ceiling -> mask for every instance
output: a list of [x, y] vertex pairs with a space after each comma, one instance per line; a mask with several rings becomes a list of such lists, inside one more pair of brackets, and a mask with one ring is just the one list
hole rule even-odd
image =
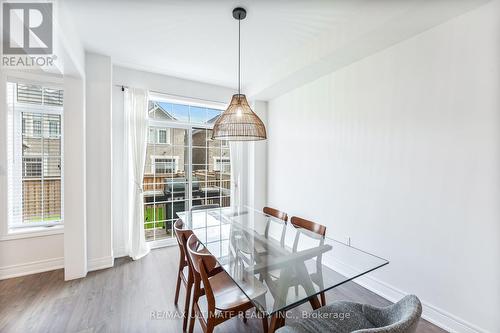
[[114, 64], [233, 88], [237, 87], [237, 22], [231, 17], [233, 7], [242, 6], [247, 9], [248, 15], [242, 23], [242, 89], [249, 95], [269, 99], [287, 90], [353, 62], [413, 36], [447, 20], [484, 4], [487, 0], [310, 0], [297, 1], [259, 0], [227, 1], [223, 0], [183, 1], [159, 1], [65, 0], [65, 15], [71, 15], [86, 50], [110, 56]]

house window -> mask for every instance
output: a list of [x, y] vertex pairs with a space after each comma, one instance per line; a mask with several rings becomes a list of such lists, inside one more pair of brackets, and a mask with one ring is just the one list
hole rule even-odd
[[149, 127], [148, 143], [153, 144], [171, 144], [170, 131], [168, 128], [161, 128]]
[[59, 224], [63, 222], [62, 199], [63, 178], [62, 169], [62, 148], [63, 140], [60, 129], [62, 122], [63, 109], [62, 104], [63, 90], [54, 88], [47, 88], [40, 85], [8, 82], [7, 87], [8, 121], [8, 191], [9, 229], [28, 226], [45, 226]]
[[57, 137], [59, 134], [59, 122], [55, 120], [49, 120], [49, 136], [52, 137]]
[[167, 142], [167, 129], [159, 129], [158, 132], [158, 143], [161, 144], [166, 144]]
[[42, 135], [42, 121], [37, 119], [33, 119], [32, 124], [33, 122], [33, 137], [41, 137]]
[[228, 158], [214, 157], [214, 171], [219, 171], [222, 173], [230, 173], [230, 159]]
[[42, 175], [42, 159], [39, 157], [23, 157], [23, 178], [33, 178], [31, 177], [40, 178]]
[[175, 158], [154, 158], [154, 173], [159, 174], [175, 173], [177, 170], [177, 159]]

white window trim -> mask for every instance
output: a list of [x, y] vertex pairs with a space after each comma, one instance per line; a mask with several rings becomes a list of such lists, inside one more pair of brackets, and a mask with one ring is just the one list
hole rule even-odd
[[22, 228], [11, 228], [7, 229], [7, 233], [0, 235], [0, 241], [19, 239], [26, 238], [40, 237], [52, 235], [63, 234], [64, 232], [64, 224], [57, 224], [59, 225], [47, 226], [30, 227]]
[[[59, 127], [61, 158], [60, 165], [61, 191], [61, 219], [53, 221], [47, 222], [24, 224], [13, 224], [12, 221], [11, 209], [13, 197], [13, 193], [8, 193], [8, 210], [6, 224], [2, 233], [0, 233], [0, 240], [4, 240], [35, 237], [63, 233], [64, 223], [64, 125], [64, 103], [63, 106], [44, 105], [39, 109], [45, 114], [60, 115], [60, 129]], [[39, 76], [34, 75], [15, 77], [7, 76], [6, 89], [9, 83], [19, 83], [26, 84], [41, 85], [45, 88], [60, 89], [64, 89], [62, 80], [56, 79], [46, 82], [42, 80], [38, 80]], [[11, 111], [9, 106], [7, 110], [13, 122], [13, 126], [14, 136], [20, 133], [22, 138], [22, 112], [16, 110], [14, 105], [28, 106], [36, 112], [37, 104], [18, 102], [14, 95], [15, 102]], [[22, 181], [22, 158], [21, 154], [17, 153], [13, 156], [13, 161], [14, 165], [8, 167], [8, 182]], [[21, 167], [19, 172], [21, 176], [20, 180], [16, 180], [12, 179], [13, 169], [17, 169]], [[42, 125], [42, 136], [43, 134], [43, 123]], [[14, 144], [15, 140], [9, 142]]]
[[[209, 108], [223, 110], [227, 109], [228, 105], [227, 103], [220, 102], [216, 101], [212, 101], [201, 99], [186, 97], [154, 92], [150, 91], [149, 94], [149, 100], [153, 100], [161, 102], [189, 105], [199, 107], [205, 108]], [[195, 125], [193, 122], [188, 124]]]

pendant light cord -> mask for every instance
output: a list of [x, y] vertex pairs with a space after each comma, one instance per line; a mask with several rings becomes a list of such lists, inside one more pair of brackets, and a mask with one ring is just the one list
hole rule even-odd
[[241, 58], [240, 52], [241, 54], [241, 19], [242, 18], [238, 19], [238, 95], [240, 95], [240, 82], [241, 70], [240, 66]]

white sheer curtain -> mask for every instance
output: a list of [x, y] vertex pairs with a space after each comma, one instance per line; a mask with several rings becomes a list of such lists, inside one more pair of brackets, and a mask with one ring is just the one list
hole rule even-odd
[[130, 257], [135, 260], [139, 259], [149, 253], [150, 249], [149, 244], [145, 241], [144, 222], [144, 208], [142, 183], [143, 179], [148, 127], [147, 122], [147, 115], [148, 101], [147, 92], [143, 90], [135, 88], [130, 88], [125, 90], [124, 107], [125, 117], [127, 125], [127, 139], [128, 187], [128, 242], [127, 247]]
[[245, 203], [245, 195], [244, 191], [246, 190], [244, 186], [245, 179], [245, 172], [243, 163], [244, 159], [244, 151], [242, 142], [234, 141], [229, 141], [230, 153], [231, 181], [231, 209], [235, 212], [239, 212]]

